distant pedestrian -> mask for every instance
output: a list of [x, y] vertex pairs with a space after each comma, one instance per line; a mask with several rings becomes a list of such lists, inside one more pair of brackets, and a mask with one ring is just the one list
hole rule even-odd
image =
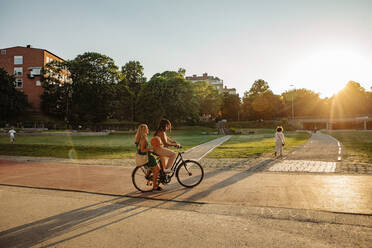
[[15, 142], [15, 134], [16, 132], [13, 127], [9, 130], [10, 140], [10, 142], [13, 143]]
[[275, 138], [275, 158], [278, 154], [281, 158], [283, 154], [283, 147], [285, 144], [285, 140], [283, 131], [284, 131], [282, 126], [278, 126], [276, 129]]

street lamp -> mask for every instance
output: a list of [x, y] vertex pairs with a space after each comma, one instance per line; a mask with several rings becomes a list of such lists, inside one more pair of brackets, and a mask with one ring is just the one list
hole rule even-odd
[[[292, 104], [291, 102], [292, 108], [292, 120], [294, 120], [294, 109], [293, 96], [293, 92], [294, 94], [293, 90], [291, 96], [291, 100]], [[294, 87], [294, 85], [289, 85], [292, 87]]]

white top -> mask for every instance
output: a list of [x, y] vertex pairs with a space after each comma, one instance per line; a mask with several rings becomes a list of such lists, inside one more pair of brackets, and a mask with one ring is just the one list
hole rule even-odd
[[12, 129], [10, 130], [9, 131], [10, 136], [14, 137], [14, 135], [16, 132], [16, 131]]
[[275, 135], [276, 142], [281, 142], [283, 145], [285, 142], [284, 136], [283, 132], [276, 132]]

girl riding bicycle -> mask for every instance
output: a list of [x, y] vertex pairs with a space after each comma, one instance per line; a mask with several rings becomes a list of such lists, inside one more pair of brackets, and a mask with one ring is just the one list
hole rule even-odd
[[[159, 124], [154, 136], [151, 141], [151, 145], [153, 146], [155, 153], [159, 155], [161, 160], [162, 168], [166, 173], [170, 171], [169, 170], [173, 164], [178, 154], [166, 147], [170, 146], [179, 147], [180, 145], [175, 141], [166, 136], [166, 131], [171, 131], [171, 125], [170, 121], [166, 119], [162, 119]], [[165, 161], [168, 157], [168, 161], [166, 165], [165, 166]]]
[[[137, 149], [137, 153], [141, 155], [146, 155], [146, 153], [148, 157], [148, 161], [144, 166], [148, 168], [148, 177], [152, 171], [153, 175], [153, 190], [162, 190], [162, 188], [158, 186], [157, 180], [159, 172], [159, 167], [155, 158], [150, 152], [153, 152], [154, 149], [148, 147], [148, 143], [147, 138], [149, 131], [149, 130], [146, 124], [140, 124], [138, 128], [135, 138], [135, 142]], [[146, 183], [150, 184], [150, 180]]]

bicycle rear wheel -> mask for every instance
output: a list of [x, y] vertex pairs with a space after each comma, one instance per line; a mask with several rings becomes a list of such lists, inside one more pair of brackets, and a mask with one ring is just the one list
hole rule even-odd
[[176, 177], [179, 183], [183, 186], [189, 188], [197, 186], [203, 179], [204, 175], [204, 171], [202, 167], [198, 162], [191, 160], [186, 160], [188, 161], [184, 161], [181, 165], [179, 165], [176, 171]]
[[148, 192], [152, 190], [153, 178], [152, 172], [149, 172], [148, 169], [143, 166], [139, 166], [135, 168], [132, 173], [132, 182], [135, 188], [142, 192]]

